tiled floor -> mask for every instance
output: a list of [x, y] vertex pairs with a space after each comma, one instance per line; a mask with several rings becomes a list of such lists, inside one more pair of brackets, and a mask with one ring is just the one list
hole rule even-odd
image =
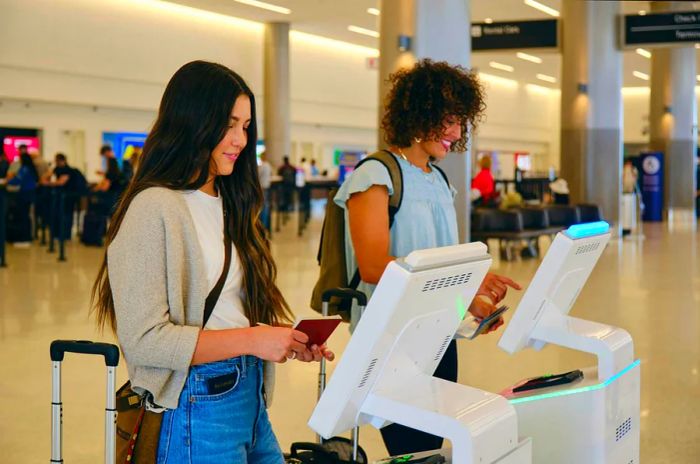
[[[642, 359], [642, 463], [695, 464], [700, 461], [700, 234], [680, 227], [669, 233], [663, 224], [647, 225], [645, 240], [612, 241], [571, 313], [575, 315], [628, 329], [635, 341], [636, 355]], [[28, 250], [8, 248], [9, 268], [0, 270], [0, 434], [1, 463], [47, 463], [50, 453], [50, 382], [49, 341], [59, 338], [112, 339], [109, 334], [97, 334], [88, 315], [89, 292], [103, 250], [73, 245], [68, 246], [69, 262], [60, 263], [37, 244]], [[103, 367], [99, 360], [68, 356], [64, 365], [65, 438], [64, 443], [66, 462], [95, 464], [102, 461], [104, 382]], [[471, 342], [460, 342], [460, 382], [495, 392], [523, 377], [593, 365], [592, 357], [550, 346], [538, 353], [527, 351], [511, 357], [497, 348], [498, 335], [490, 335]], [[284, 450], [294, 441], [313, 440], [313, 434], [305, 425], [316, 400], [317, 366], [289, 363], [279, 368], [275, 401], [271, 411], [273, 424]], [[279, 267], [279, 285], [298, 315], [312, 314], [307, 305], [317, 271], [315, 260], [320, 223], [314, 220], [303, 238], [296, 238], [294, 221], [274, 239], [274, 251]], [[537, 259], [504, 263], [495, 260], [494, 269], [527, 284], [538, 266]], [[384, 455], [378, 431], [364, 427], [360, 440], [372, 459]], [[344, 328], [332, 337], [331, 346], [340, 354], [349, 337]], [[515, 307], [521, 296], [517, 291], [509, 294], [506, 303]], [[119, 380], [125, 379], [125, 371], [122, 365]]]

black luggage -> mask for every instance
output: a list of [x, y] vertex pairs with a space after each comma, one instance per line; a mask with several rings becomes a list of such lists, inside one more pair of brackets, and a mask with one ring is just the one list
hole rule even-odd
[[81, 242], [86, 245], [95, 246], [102, 246], [104, 237], [106, 232], [107, 222], [107, 217], [89, 210], [85, 215], [82, 229]]

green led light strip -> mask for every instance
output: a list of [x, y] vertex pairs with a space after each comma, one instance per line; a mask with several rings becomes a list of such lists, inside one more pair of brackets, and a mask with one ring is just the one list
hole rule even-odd
[[637, 360], [618, 373], [611, 377], [603, 383], [591, 386], [568, 390], [549, 393], [523, 398], [516, 398], [508, 401], [512, 404], [518, 404], [533, 401], [569, 395], [590, 391], [601, 389], [606, 387], [628, 372], [636, 367], [640, 364], [641, 360]]
[[458, 295], [456, 299], [456, 303], [457, 309], [460, 319], [460, 320], [464, 320], [464, 316], [465, 317], [467, 312], [467, 308], [464, 300], [462, 296]]

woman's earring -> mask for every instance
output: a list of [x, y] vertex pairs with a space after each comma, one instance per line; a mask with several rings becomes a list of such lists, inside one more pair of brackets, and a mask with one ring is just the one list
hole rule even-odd
[[414, 137], [414, 141], [416, 144], [420, 144], [422, 141], [422, 139], [417, 137], [415, 139]]

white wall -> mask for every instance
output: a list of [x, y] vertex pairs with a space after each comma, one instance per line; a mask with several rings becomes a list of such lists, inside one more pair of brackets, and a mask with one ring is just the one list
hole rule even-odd
[[[213, 60], [231, 67], [244, 76], [254, 91], [262, 89], [263, 70], [262, 66], [263, 28], [261, 24], [152, 0], [0, 0], [0, 102], [0, 125], [42, 129], [45, 156], [50, 157], [57, 151], [66, 151], [61, 134], [68, 130], [84, 130], [88, 175], [100, 166], [98, 152], [103, 131], [147, 131], [154, 120], [157, 106], [167, 80], [178, 67], [193, 59]], [[366, 68], [366, 57], [376, 55], [376, 51], [293, 31], [290, 37], [291, 140], [298, 146], [312, 144], [320, 165], [329, 166], [334, 148], [373, 150], [376, 138], [378, 79], [376, 70]], [[476, 137], [477, 144], [493, 145], [494, 149], [514, 149], [548, 154], [558, 153], [558, 129], [552, 130], [552, 99], [519, 86], [515, 90], [490, 81], [487, 118]], [[261, 110], [263, 94], [256, 92]]]
[[475, 139], [476, 150], [488, 150], [510, 152], [523, 151], [533, 154], [533, 170], [545, 171], [551, 166], [559, 169], [559, 92], [539, 86], [525, 85], [509, 79], [504, 79], [481, 73], [480, 75], [487, 91], [487, 102], [486, 118], [478, 128]]

